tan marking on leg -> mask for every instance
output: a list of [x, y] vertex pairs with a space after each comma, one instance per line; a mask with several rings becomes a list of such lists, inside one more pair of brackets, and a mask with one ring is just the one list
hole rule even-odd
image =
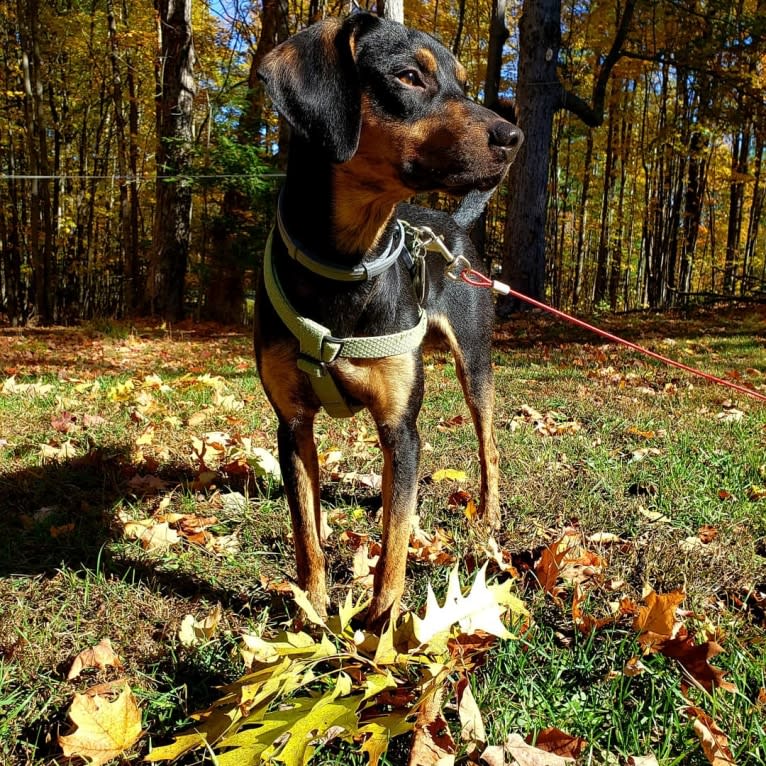
[[479, 446], [480, 468], [481, 474], [479, 515], [489, 527], [497, 527], [500, 521], [499, 482], [499, 458], [493, 421], [494, 417], [495, 390], [491, 380], [476, 393], [476, 398], [472, 395], [463, 354], [448, 318], [440, 315], [429, 315], [429, 325], [434, 327], [445, 336], [455, 359], [457, 375], [471, 414]]
[[313, 433], [313, 421], [318, 408], [313, 391], [305, 376], [295, 367], [295, 345], [285, 343], [261, 350], [259, 357], [259, 369], [264, 388], [279, 418], [280, 462], [282, 466], [284, 483], [292, 521], [298, 582], [319, 614], [326, 614], [327, 594], [322, 532], [318, 463]]
[[346, 390], [356, 399], [364, 404], [378, 423], [398, 423], [406, 410], [410, 396], [415, 372], [415, 356], [411, 353], [379, 359], [342, 359], [335, 362], [332, 367], [333, 371]]

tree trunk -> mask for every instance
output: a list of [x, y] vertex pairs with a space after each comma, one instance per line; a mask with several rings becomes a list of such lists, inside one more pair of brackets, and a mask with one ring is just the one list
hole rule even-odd
[[[528, 296], [539, 299], [544, 296], [545, 276], [545, 232], [547, 201], [548, 165], [554, 114], [560, 105], [559, 90], [550, 84], [557, 82], [556, 68], [561, 36], [560, 15], [560, 0], [525, 0], [519, 28], [519, 53], [516, 107], [517, 124], [525, 134], [525, 139], [508, 174], [510, 191], [505, 228], [506, 249], [503, 260], [502, 277], [512, 288]], [[497, 302], [500, 315], [506, 315], [521, 308], [520, 302], [513, 298]]]
[[115, 122], [115, 130], [117, 145], [117, 159], [120, 218], [120, 235], [118, 239], [119, 256], [123, 271], [123, 309], [126, 314], [132, 313], [134, 302], [134, 291], [136, 286], [131, 279], [132, 266], [129, 261], [129, 253], [133, 252], [128, 182], [128, 154], [126, 120], [124, 107], [122, 74], [120, 68], [120, 53], [117, 40], [117, 28], [114, 10], [114, 0], [107, 0], [106, 4], [109, 42], [109, 54], [112, 76], [112, 103]]
[[378, 4], [379, 16], [383, 18], [401, 23], [404, 23], [404, 5], [403, 0], [381, 0]]
[[743, 180], [747, 172], [750, 139], [748, 126], [733, 136], [731, 155], [731, 170], [732, 179], [729, 192], [729, 207], [723, 289], [726, 294], [730, 295], [734, 294], [738, 268], [740, 264], [740, 242], [744, 202], [744, 195], [745, 185]]
[[[242, 322], [245, 294], [245, 265], [242, 260], [240, 242], [247, 234], [250, 200], [236, 187], [229, 187], [225, 191], [221, 206], [218, 225], [213, 228], [212, 238], [214, 243], [205, 290], [204, 317], [229, 324]], [[257, 74], [264, 57], [278, 44], [280, 36], [280, 0], [264, 0], [261, 15], [261, 32], [251, 63], [248, 78], [249, 94], [245, 110], [242, 114], [237, 129], [238, 142], [248, 143], [257, 141], [262, 126], [265, 92], [261, 81]]]
[[30, 201], [29, 242], [33, 271], [35, 309], [42, 324], [50, 324], [53, 318], [51, 303], [51, 248], [52, 241], [50, 199], [50, 186], [46, 127], [42, 121], [41, 107], [43, 91], [38, 34], [39, 5], [37, 0], [18, 1], [17, 8], [19, 24], [22, 72], [24, 87], [24, 114], [28, 145], [29, 175], [33, 176], [30, 182]]
[[572, 306], [574, 310], [578, 307], [582, 290], [583, 280], [584, 250], [585, 236], [587, 225], [587, 204], [590, 188], [593, 150], [594, 143], [592, 130], [588, 130], [586, 137], [586, 152], [584, 162], [584, 173], [581, 196], [579, 204], [577, 242], [575, 256], [575, 268], [572, 293]]
[[159, 92], [156, 100], [157, 120], [157, 198], [154, 217], [154, 246], [147, 285], [151, 312], [171, 321], [182, 319], [184, 312], [184, 288], [190, 246], [192, 193], [190, 180], [185, 176], [190, 169], [193, 140], [193, 104], [195, 89], [193, 70], [195, 59], [191, 23], [191, 0], [154, 0], [159, 16], [161, 47], [158, 76]]
[[[627, 0], [611, 48], [600, 67], [594, 86], [591, 104], [564, 90], [557, 78], [557, 64], [561, 35], [561, 0], [524, 0], [519, 29], [519, 53], [515, 111], [519, 127], [524, 131], [525, 140], [509, 172], [509, 196], [505, 232], [506, 247], [502, 269], [503, 279], [519, 292], [537, 299], [545, 298], [545, 234], [548, 168], [553, 118], [558, 109], [566, 108], [592, 127], [602, 124], [606, 89], [612, 69], [621, 56], [636, 1]], [[500, 315], [506, 315], [522, 307], [519, 301], [510, 297], [498, 301], [497, 310]]]
[[603, 178], [602, 203], [599, 242], [597, 253], [597, 264], [593, 298], [593, 302], [596, 306], [604, 300], [607, 294], [610, 253], [611, 224], [610, 215], [614, 185], [615, 169], [615, 155], [614, 148], [616, 125], [616, 110], [613, 103], [609, 110], [606, 152]]

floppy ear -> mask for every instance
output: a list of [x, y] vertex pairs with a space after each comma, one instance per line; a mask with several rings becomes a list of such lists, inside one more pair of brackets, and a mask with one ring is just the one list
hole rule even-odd
[[287, 120], [295, 132], [322, 149], [336, 162], [345, 162], [353, 156], [357, 149], [361, 124], [361, 92], [353, 52], [353, 40], [360, 27], [372, 23], [353, 15], [342, 24], [336, 19], [327, 19], [316, 23], [295, 35], [277, 47], [265, 57], [258, 73], [277, 109]]

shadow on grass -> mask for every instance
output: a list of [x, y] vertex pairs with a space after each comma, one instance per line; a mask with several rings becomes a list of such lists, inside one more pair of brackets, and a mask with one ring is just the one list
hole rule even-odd
[[[279, 603], [254, 580], [251, 586], [227, 582], [225, 577], [214, 576], [206, 556], [201, 557], [206, 566], [199, 568], [178, 566], [177, 549], [164, 556], [144, 551], [139, 544], [125, 540], [118, 511], [134, 504], [145, 506], [134, 515], [146, 515], [145, 503], [137, 499], [128, 482], [135, 472], [126, 449], [117, 445], [102, 446], [82, 457], [58, 461], [0, 474], [0, 577], [52, 576], [64, 568], [75, 572], [102, 571], [130, 581], [138, 580], [154, 591], [187, 600], [203, 599], [239, 613], [247, 613], [266, 606], [283, 614], [285, 605]], [[165, 481], [168, 488], [189, 486], [194, 478], [186, 466], [170, 466], [157, 472], [156, 479]], [[227, 482], [227, 490], [248, 491], [237, 479]], [[269, 547], [268, 535], [260, 534], [259, 545]], [[199, 505], [199, 514], [210, 515], [202, 500]], [[272, 548], [280, 542], [275, 537]]]
[[[697, 338], [714, 336], [722, 338], [729, 338], [745, 334], [766, 334], [766, 306], [750, 306], [742, 307], [700, 308], [674, 312], [661, 312], [639, 311], [622, 315], [604, 314], [596, 317], [574, 313], [578, 317], [599, 328], [636, 343], [667, 338], [692, 341]], [[593, 332], [570, 323], [540, 310], [516, 313], [507, 319], [496, 321], [494, 345], [497, 350], [509, 350], [532, 347], [538, 344], [590, 344], [599, 345], [609, 342]]]
[[0, 475], [0, 576], [41, 574], [50, 573], [63, 566], [96, 568], [103, 545], [112, 538], [114, 531], [113, 507], [122, 495], [120, 487], [120, 466], [127, 462], [127, 454], [118, 448], [94, 449], [85, 457], [53, 462]]

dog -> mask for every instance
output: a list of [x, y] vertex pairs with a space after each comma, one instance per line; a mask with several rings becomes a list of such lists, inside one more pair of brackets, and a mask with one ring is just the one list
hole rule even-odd
[[278, 419], [278, 452], [293, 528], [298, 582], [319, 614], [325, 615], [328, 603], [320, 508], [319, 468], [312, 426], [321, 406], [342, 417], [365, 407], [375, 420], [384, 461], [382, 477], [382, 550], [374, 578], [373, 595], [364, 620], [369, 628], [380, 629], [397, 616], [405, 582], [407, 547], [415, 514], [420, 442], [416, 421], [423, 401], [424, 377], [422, 351], [424, 333], [446, 340], [454, 354], [457, 372], [478, 436], [481, 470], [479, 514], [487, 525], [496, 526], [500, 519], [498, 488], [499, 462], [493, 426], [494, 391], [490, 344], [494, 315], [492, 293], [446, 277], [444, 260], [408, 251], [419, 249], [410, 232], [424, 226], [437, 233], [451, 253], [478, 267], [478, 258], [466, 232], [446, 213], [401, 203], [417, 193], [438, 191], [460, 196], [497, 186], [524, 138], [519, 128], [466, 97], [466, 72], [453, 55], [430, 35], [361, 12], [344, 20], [321, 20], [285, 41], [266, 56], [258, 72], [273, 103], [291, 127], [286, 178], [281, 194], [277, 228], [271, 235], [257, 292], [255, 347], [257, 370]]

